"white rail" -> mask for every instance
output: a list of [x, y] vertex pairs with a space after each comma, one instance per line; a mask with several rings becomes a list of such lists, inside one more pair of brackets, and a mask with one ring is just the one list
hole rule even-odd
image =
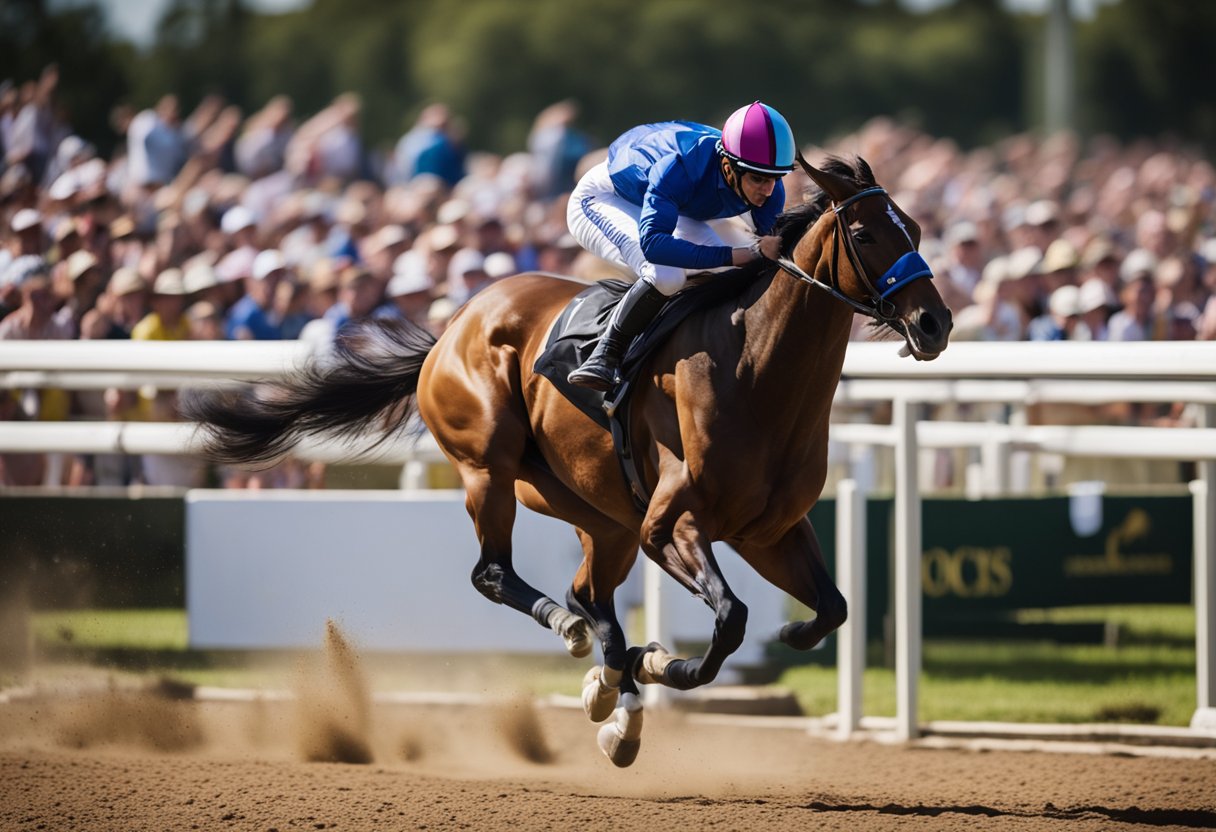
[[[892, 446], [896, 457], [897, 577], [897, 737], [910, 738], [918, 734], [917, 688], [921, 665], [920, 584], [921, 543], [917, 459], [921, 447], [982, 447], [999, 457], [1015, 447], [1073, 455], [1191, 460], [1198, 462], [1199, 477], [1192, 488], [1195, 502], [1195, 590], [1197, 621], [1197, 709], [1192, 725], [1216, 731], [1216, 376], [1216, 343], [1126, 343], [956, 344], [931, 364], [898, 358], [892, 344], [852, 344], [848, 350], [837, 402], [890, 401], [894, 412], [893, 425], [837, 424], [831, 429], [837, 442]], [[152, 384], [163, 389], [272, 377], [308, 359], [307, 347], [297, 342], [9, 342], [0, 342], [0, 389], [31, 387], [81, 389]], [[0, 451], [190, 453], [194, 447], [190, 426], [111, 423], [52, 424], [0, 422]], [[1017, 415], [1036, 402], [1128, 402], [1188, 402], [1200, 405], [1201, 419], [1197, 428], [1131, 428], [1096, 426], [1029, 426]], [[948, 402], [994, 402], [1014, 405], [1015, 417], [1009, 425], [916, 421], [917, 405]], [[854, 632], [841, 646], [848, 668], [841, 681], [841, 701], [860, 702], [859, 683], [864, 641]], [[412, 463], [441, 456], [432, 443], [413, 448], [382, 448], [377, 459]], [[314, 459], [349, 458], [352, 447], [320, 444], [302, 450]], [[853, 706], [844, 706], [849, 718], [842, 727], [845, 732], [860, 716]], [[864, 552], [853, 540], [851, 552]]]

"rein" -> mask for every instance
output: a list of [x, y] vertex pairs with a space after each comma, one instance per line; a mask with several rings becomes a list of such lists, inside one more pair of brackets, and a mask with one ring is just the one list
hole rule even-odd
[[[897, 311], [888, 297], [908, 282], [923, 277], [931, 277], [931, 272], [927, 264], [915, 250], [915, 245], [884, 273], [879, 282], [884, 288], [879, 289], [869, 275], [857, 254], [852, 235], [843, 230], [843, 213], [849, 206], [863, 198], [887, 195], [886, 190], [878, 185], [860, 191], [835, 206], [833, 210], [835, 216], [830, 284], [819, 281], [808, 274], [789, 257], [780, 257], [775, 262], [794, 277], [823, 291], [849, 306], [856, 312], [898, 329]], [[869, 295], [869, 303], [855, 300], [841, 291], [839, 276], [839, 256], [842, 246], [852, 267], [862, 282]], [[897, 223], [904, 232], [908, 236], [901, 223]]]

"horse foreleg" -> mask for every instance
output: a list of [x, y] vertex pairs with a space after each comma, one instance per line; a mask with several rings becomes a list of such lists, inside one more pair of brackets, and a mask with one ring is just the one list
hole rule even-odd
[[804, 518], [774, 544], [764, 546], [742, 540], [735, 547], [761, 576], [816, 612], [816, 617], [808, 622], [792, 622], [781, 629], [778, 639], [795, 649], [804, 650], [812, 648], [844, 623], [847, 617], [847, 604], [828, 572], [819, 543], [809, 520]]
[[703, 600], [714, 611], [715, 625], [710, 645], [704, 656], [686, 659], [672, 658], [658, 645], [632, 651], [630, 667], [644, 683], [659, 683], [682, 690], [704, 685], [714, 680], [728, 657], [742, 644], [746, 628], [747, 608], [732, 592], [717, 564], [708, 538], [690, 511], [674, 512], [659, 502], [657, 493], [643, 531], [643, 547], [649, 557], [693, 594]]

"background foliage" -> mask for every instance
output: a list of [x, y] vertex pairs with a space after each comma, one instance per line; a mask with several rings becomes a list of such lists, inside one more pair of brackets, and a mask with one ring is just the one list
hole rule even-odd
[[[144, 107], [166, 91], [178, 92], [187, 111], [207, 92], [217, 92], [251, 112], [277, 92], [292, 96], [298, 114], [313, 113], [345, 89], [362, 94], [364, 135], [374, 144], [388, 145], [400, 135], [427, 101], [444, 100], [466, 119], [471, 146], [502, 151], [520, 149], [534, 115], [551, 102], [571, 96], [582, 105], [581, 126], [602, 142], [640, 121], [678, 117], [719, 123], [733, 106], [756, 97], [771, 101], [786, 113], [802, 142], [820, 142], [875, 115], [893, 115], [970, 146], [1037, 125], [1038, 71], [1044, 29], [1042, 18], [1012, 14], [997, 0], [959, 0], [927, 13], [912, 12], [895, 0], [773, 0], [755, 5], [732, 0], [447, 0], [315, 0], [308, 8], [282, 15], [257, 15], [237, 0], [173, 0], [159, 27], [156, 43], [144, 51], [106, 39], [99, 10], [86, 4], [50, 11], [47, 0], [7, 0], [0, 4], [0, 77], [31, 78], [49, 61], [60, 64], [62, 96], [75, 126], [104, 149], [115, 141], [107, 126], [108, 109], [119, 99]], [[1101, 6], [1094, 20], [1077, 22], [1079, 127], [1086, 133], [1111, 132], [1125, 138], [1166, 133], [1216, 149], [1216, 49], [1216, 3], [1181, 0], [1123, 0]]]

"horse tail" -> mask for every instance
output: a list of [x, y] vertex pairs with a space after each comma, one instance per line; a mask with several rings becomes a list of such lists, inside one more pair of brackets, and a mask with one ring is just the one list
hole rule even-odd
[[308, 436], [326, 435], [349, 440], [364, 434], [378, 435], [376, 446], [399, 433], [414, 410], [418, 381], [424, 360], [435, 343], [435, 337], [417, 325], [401, 320], [372, 318], [352, 324], [337, 336], [332, 353], [313, 360], [281, 379], [244, 385], [240, 390], [197, 395], [182, 401], [182, 416], [198, 424], [203, 454], [214, 461], [232, 464], [271, 464]]

